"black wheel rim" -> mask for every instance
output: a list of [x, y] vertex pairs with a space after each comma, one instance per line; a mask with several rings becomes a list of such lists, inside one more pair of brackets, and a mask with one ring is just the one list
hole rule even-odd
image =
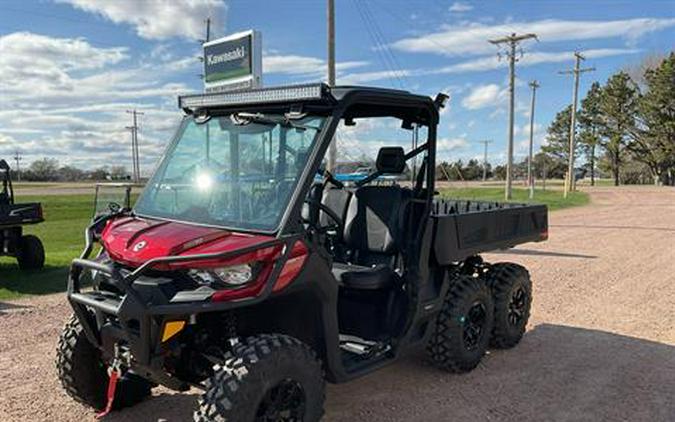
[[463, 319], [463, 341], [464, 345], [467, 350], [472, 350], [477, 348], [484, 333], [484, 328], [487, 321], [487, 312], [484, 303], [477, 301], [471, 307]]
[[524, 319], [527, 303], [527, 293], [521, 286], [513, 290], [508, 306], [508, 322], [513, 326], [517, 326], [521, 324]]
[[256, 420], [262, 422], [299, 422], [303, 420], [305, 411], [306, 401], [305, 393], [300, 383], [291, 379], [284, 379], [273, 387], [267, 390], [258, 409]]

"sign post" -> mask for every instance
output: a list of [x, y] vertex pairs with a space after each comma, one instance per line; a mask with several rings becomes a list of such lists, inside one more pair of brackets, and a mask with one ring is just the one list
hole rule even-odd
[[249, 30], [210, 41], [203, 44], [204, 54], [204, 84], [206, 93], [253, 89], [262, 87], [262, 37], [259, 31]]

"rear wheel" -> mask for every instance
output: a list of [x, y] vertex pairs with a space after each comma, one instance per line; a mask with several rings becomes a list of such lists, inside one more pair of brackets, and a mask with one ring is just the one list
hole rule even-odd
[[[102, 360], [99, 350], [90, 343], [86, 337], [84, 329], [74, 315], [65, 326], [60, 337], [57, 350], [56, 366], [59, 379], [63, 387], [72, 398], [99, 411], [106, 406], [106, 394], [109, 379], [106, 366]], [[146, 380], [132, 373], [126, 373], [118, 382], [115, 394], [113, 409], [118, 409], [131, 406], [143, 400], [151, 394], [151, 384]]]
[[494, 348], [510, 348], [518, 344], [524, 334], [529, 317], [532, 298], [532, 285], [529, 273], [526, 268], [514, 263], [499, 263], [492, 265], [488, 280], [493, 293], [495, 306], [493, 335], [491, 343]]
[[490, 290], [481, 279], [466, 275], [460, 275], [453, 282], [444, 301], [443, 307], [436, 320], [436, 326], [427, 346], [427, 351], [433, 362], [438, 366], [449, 371], [458, 373], [470, 371], [477, 366], [487, 349], [493, 324], [494, 305]]
[[214, 374], [207, 382], [207, 388], [199, 400], [199, 407], [194, 416], [195, 422], [220, 421], [300, 421], [311, 422], [318, 421], [323, 414], [323, 406], [325, 398], [325, 386], [321, 364], [311, 349], [297, 339], [283, 335], [261, 335], [247, 338], [238, 343], [226, 355], [222, 365], [214, 366]]
[[18, 264], [20, 269], [24, 270], [43, 269], [45, 258], [45, 254], [43, 245], [39, 238], [33, 235], [26, 235], [21, 237], [17, 257]]

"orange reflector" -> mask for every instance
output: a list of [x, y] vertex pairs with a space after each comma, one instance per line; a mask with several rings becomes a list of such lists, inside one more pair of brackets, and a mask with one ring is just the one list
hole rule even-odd
[[165, 323], [161, 342], [165, 342], [181, 331], [185, 326], [185, 321], [170, 321]]

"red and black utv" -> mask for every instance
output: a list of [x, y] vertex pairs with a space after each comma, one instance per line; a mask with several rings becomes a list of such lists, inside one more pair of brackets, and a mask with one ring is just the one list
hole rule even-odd
[[0, 159], [0, 256], [10, 256], [16, 258], [20, 269], [34, 270], [44, 268], [45, 254], [43, 245], [39, 238], [33, 235], [24, 235], [22, 226], [36, 224], [44, 221], [41, 203], [27, 203], [19, 204], [15, 203], [10, 168], [6, 161]]
[[[133, 209], [115, 207], [88, 227], [86, 251], [72, 263], [67, 295], [75, 314], [64, 329], [58, 346], [57, 369], [63, 386], [72, 397], [104, 412], [144, 400], [158, 384], [181, 391], [194, 387], [202, 390], [194, 421], [314, 421], [322, 418], [325, 392], [324, 381], [345, 382], [387, 365], [412, 349], [425, 346], [433, 363], [455, 373], [474, 369], [489, 347], [513, 347], [524, 333], [531, 304], [531, 283], [527, 269], [512, 263], [488, 264], [478, 254], [547, 238], [547, 210], [545, 206], [437, 199], [434, 183], [439, 108], [447, 97], [439, 95], [436, 100], [402, 91], [362, 87], [333, 87], [318, 84], [180, 97], [179, 105], [186, 115], [158, 167]], [[378, 150], [375, 171], [348, 187], [322, 168], [322, 161], [339, 125], [356, 126], [362, 118], [395, 118], [402, 128], [427, 134], [409, 149], [385, 145]], [[408, 176], [408, 182], [385, 178], [392, 175]], [[94, 289], [82, 289], [84, 282], [91, 282]], [[411, 159], [421, 164], [411, 172]]]

